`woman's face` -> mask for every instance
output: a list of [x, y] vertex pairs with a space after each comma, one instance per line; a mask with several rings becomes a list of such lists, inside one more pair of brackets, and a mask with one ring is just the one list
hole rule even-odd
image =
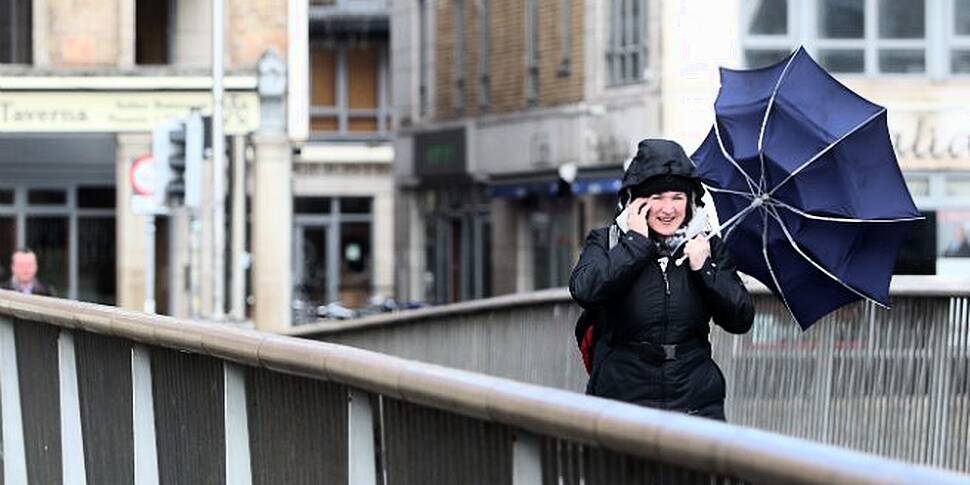
[[647, 218], [649, 230], [657, 233], [662, 236], [672, 236], [684, 222], [686, 216], [687, 200], [687, 195], [683, 192], [669, 191], [658, 194], [654, 194], [649, 197], [650, 205], [650, 209]]

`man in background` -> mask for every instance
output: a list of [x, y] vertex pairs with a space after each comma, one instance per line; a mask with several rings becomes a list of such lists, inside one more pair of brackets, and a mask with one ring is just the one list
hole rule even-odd
[[37, 268], [37, 261], [35, 253], [29, 249], [18, 249], [12, 256], [11, 261], [11, 271], [12, 275], [10, 279], [2, 283], [2, 288], [28, 294], [47, 296], [53, 296], [52, 292], [36, 278]]

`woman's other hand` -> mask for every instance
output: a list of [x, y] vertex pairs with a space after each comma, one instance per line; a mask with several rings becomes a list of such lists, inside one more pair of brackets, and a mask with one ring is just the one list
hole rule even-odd
[[647, 216], [650, 209], [650, 200], [647, 198], [637, 198], [632, 202], [627, 218], [627, 224], [630, 229], [639, 233], [645, 237], [649, 237], [649, 230], [647, 220]]
[[684, 254], [688, 255], [690, 267], [693, 271], [699, 271], [703, 266], [705, 261], [710, 257], [711, 251], [709, 241], [699, 234], [685, 244]]

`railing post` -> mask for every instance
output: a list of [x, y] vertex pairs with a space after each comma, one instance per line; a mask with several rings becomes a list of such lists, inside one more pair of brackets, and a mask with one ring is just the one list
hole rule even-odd
[[355, 389], [348, 389], [348, 439], [349, 443], [348, 456], [349, 485], [377, 485], [376, 471], [374, 433], [374, 416], [369, 394]]
[[2, 417], [3, 484], [27, 484], [26, 458], [24, 444], [23, 423], [22, 419], [17, 359], [13, 324], [8, 318], [0, 318], [0, 410]]
[[516, 431], [513, 444], [513, 485], [538, 485], [542, 484], [542, 474], [541, 447], [540, 440], [535, 436], [523, 431]]
[[224, 408], [226, 463], [226, 484], [251, 485], [252, 479], [250, 456], [246, 390], [245, 385], [245, 371], [243, 367], [230, 362], [224, 362]]
[[833, 364], [836, 344], [835, 337], [836, 325], [834, 321], [820, 329], [814, 329], [817, 331], [822, 330], [821, 335], [816, 336], [816, 343], [814, 381], [814, 409], [816, 429], [806, 434], [805, 438], [814, 440], [824, 443], [829, 443], [831, 439], [830, 425], [831, 419], [833, 375], [834, 368]]
[[86, 485], [85, 455], [80, 413], [80, 402], [78, 393], [77, 372], [74, 339], [71, 331], [63, 330], [59, 332], [58, 343], [60, 415], [61, 428], [62, 476], [63, 483], [67, 485], [73, 484]]
[[150, 355], [150, 349], [141, 345], [133, 345], [132, 350], [133, 434], [134, 452], [134, 484], [139, 485], [158, 485], [159, 478], [156, 442], [154, 408]]

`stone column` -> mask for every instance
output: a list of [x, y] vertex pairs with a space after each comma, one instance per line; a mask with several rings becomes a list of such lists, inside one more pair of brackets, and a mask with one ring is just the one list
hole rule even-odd
[[392, 191], [380, 191], [375, 195], [372, 215], [373, 267], [372, 294], [378, 294], [385, 298], [394, 296], [394, 282], [393, 278], [394, 266], [394, 200]]
[[119, 134], [117, 138], [116, 173], [116, 236], [117, 258], [116, 272], [117, 290], [117, 305], [122, 308], [133, 310], [142, 311], [145, 297], [145, 264], [146, 260], [145, 249], [146, 236], [145, 217], [133, 214], [130, 202], [132, 191], [129, 181], [129, 172], [133, 161], [141, 155], [151, 152], [151, 135], [147, 133], [140, 134]]
[[255, 301], [253, 318], [257, 329], [265, 331], [283, 331], [291, 325], [292, 282], [291, 277], [292, 227], [292, 176], [291, 151], [288, 139], [283, 133], [254, 135], [255, 159], [252, 169], [253, 192], [252, 199], [252, 284]]
[[255, 301], [253, 319], [257, 329], [265, 331], [281, 331], [291, 327], [292, 283], [292, 150], [286, 132], [286, 118], [284, 100], [286, 82], [285, 65], [277, 53], [271, 49], [259, 60], [260, 129], [252, 138], [255, 149], [255, 158], [252, 169], [253, 192], [252, 197], [252, 284]]

